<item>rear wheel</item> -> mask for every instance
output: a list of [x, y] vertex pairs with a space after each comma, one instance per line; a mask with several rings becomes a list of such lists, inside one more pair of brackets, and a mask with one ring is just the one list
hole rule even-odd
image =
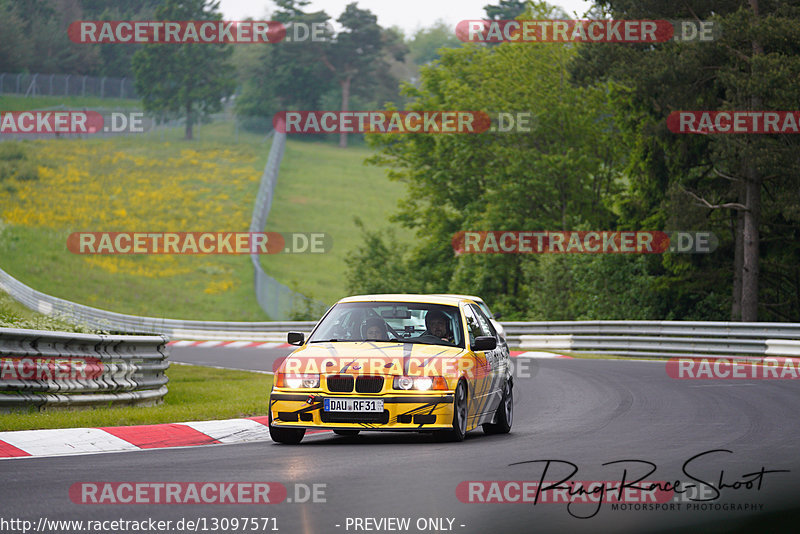
[[286, 428], [277, 427], [272, 425], [272, 417], [270, 409], [269, 418], [269, 433], [272, 440], [278, 443], [289, 444], [298, 444], [302, 441], [306, 429]]
[[345, 436], [356, 436], [359, 434], [360, 430], [338, 429], [334, 429], [333, 431], [336, 435]]
[[507, 379], [503, 392], [503, 396], [497, 410], [495, 417], [495, 423], [486, 423], [482, 425], [483, 431], [487, 434], [502, 434], [510, 432], [513, 420], [513, 389], [511, 381]]
[[460, 442], [464, 440], [466, 434], [467, 422], [467, 388], [462, 380], [456, 388], [454, 396], [454, 410], [453, 421], [451, 430], [437, 431], [434, 435], [438, 441]]

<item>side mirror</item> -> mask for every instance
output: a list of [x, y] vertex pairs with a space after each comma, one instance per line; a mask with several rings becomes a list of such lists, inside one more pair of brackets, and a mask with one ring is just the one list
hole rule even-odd
[[477, 352], [484, 351], [494, 350], [497, 345], [497, 341], [495, 337], [489, 336], [479, 336], [475, 338], [475, 341], [472, 347], [473, 351]]
[[496, 319], [496, 320], [501, 318], [502, 314], [503, 313], [497, 313], [493, 315], [493, 318]]
[[292, 345], [302, 345], [304, 341], [304, 332], [288, 332], [287, 337], [287, 342]]

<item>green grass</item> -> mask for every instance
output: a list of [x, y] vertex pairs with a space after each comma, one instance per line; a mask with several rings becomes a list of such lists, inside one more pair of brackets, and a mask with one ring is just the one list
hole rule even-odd
[[102, 99], [97, 97], [59, 96], [45, 96], [27, 97], [20, 95], [0, 95], [0, 111], [17, 111], [32, 110], [62, 106], [66, 109], [99, 108], [128, 108], [141, 109], [142, 105], [140, 100], [130, 99]]
[[168, 386], [169, 390], [162, 405], [150, 407], [107, 407], [88, 410], [0, 414], [0, 429], [5, 431], [62, 428], [73, 428], [151, 424], [235, 418], [267, 415], [268, 396], [272, 385], [272, 376], [254, 372], [224, 370], [198, 366], [174, 365], [166, 372], [170, 380]]
[[101, 333], [84, 325], [75, 325], [55, 317], [45, 315], [32, 311], [13, 299], [6, 293], [0, 290], [0, 328], [16, 328], [42, 330], [74, 332], [89, 333]]
[[372, 154], [371, 148], [363, 147], [350, 147], [344, 150], [330, 144], [289, 141], [282, 163], [276, 195], [267, 226], [267, 230], [282, 232], [325, 232], [332, 237], [332, 251], [322, 254], [288, 254], [264, 256], [261, 262], [265, 270], [281, 281], [307, 295], [329, 303], [345, 296], [345, 260], [362, 242], [362, 236], [354, 222], [354, 216], [360, 217], [371, 230], [388, 226], [388, 216], [396, 210], [397, 201], [404, 195], [405, 186], [388, 180], [383, 169], [363, 165], [363, 160]]
[[[70, 253], [65, 246], [67, 236], [73, 231], [139, 229], [146, 223], [133, 228], [118, 228], [112, 216], [110, 224], [62, 223], [52, 226], [0, 223], [0, 267], [33, 288], [64, 299], [120, 313], [181, 319], [239, 321], [269, 320], [256, 302], [253, 289], [253, 270], [248, 256], [226, 255], [182, 257], [174, 260], [184, 271], [180, 274], [147, 277], [127, 272], [112, 272], [87, 263], [87, 257]], [[345, 260], [362, 240], [353, 220], [357, 215], [372, 229], [384, 227], [404, 193], [405, 185], [389, 181], [383, 169], [362, 164], [372, 150], [361, 145], [342, 150], [330, 143], [290, 140], [282, 163], [276, 192], [266, 230], [284, 232], [323, 232], [332, 236], [333, 250], [323, 254], [280, 254], [261, 257], [264, 271], [299, 292], [329, 304], [346, 295]], [[228, 150], [242, 157], [251, 179], [242, 187], [231, 187], [223, 177], [202, 183], [207, 192], [201, 193], [209, 209], [155, 229], [189, 230], [247, 230], [257, 189], [270, 146], [260, 135], [239, 130], [237, 138], [232, 122], [197, 126], [194, 141], [183, 141], [183, 130], [178, 128], [136, 136], [103, 139], [28, 141], [22, 144], [36, 163], [60, 171], [62, 165], [48, 143], [106, 152], [121, 152], [133, 158], [161, 161], [179, 157], [185, 149], [199, 152], [200, 167], [186, 170], [202, 176], [203, 155], [213, 150]], [[124, 202], [126, 198], [104, 192], [116, 186], [115, 173], [126, 172], [123, 161], [119, 167], [97, 164], [92, 172], [103, 188], [104, 194], [78, 199], [88, 209], [110, 209], [110, 202]], [[232, 206], [244, 212], [235, 228], [220, 228], [213, 209], [219, 207], [228, 212]], [[184, 181], [168, 204], [149, 206], [155, 221], [161, 212], [181, 206], [182, 192], [200, 187]], [[19, 182], [10, 179], [0, 184], [0, 195], [13, 199], [17, 188], [33, 188], [32, 197], [43, 180]], [[231, 282], [232, 287], [216, 294], [206, 294], [207, 286], [217, 280]], [[134, 265], [158, 266], [153, 257], [125, 257]], [[167, 184], [174, 182], [168, 174], [157, 178]], [[125, 189], [122, 195], [133, 195], [137, 192]]]

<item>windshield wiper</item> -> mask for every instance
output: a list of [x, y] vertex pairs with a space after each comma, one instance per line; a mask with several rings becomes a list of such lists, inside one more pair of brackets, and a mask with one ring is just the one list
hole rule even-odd
[[308, 341], [308, 343], [313, 343], [332, 342], [337, 342], [341, 340], [337, 339], [333, 338], [335, 339], [319, 340]]

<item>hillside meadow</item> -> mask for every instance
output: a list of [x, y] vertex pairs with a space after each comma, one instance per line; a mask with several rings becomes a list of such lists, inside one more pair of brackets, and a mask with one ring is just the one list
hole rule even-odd
[[[233, 124], [222, 122], [198, 126], [195, 141], [183, 141], [181, 128], [145, 134], [102, 139], [56, 139], [0, 143], [0, 267], [35, 289], [72, 301], [122, 313], [186, 319], [248, 321], [268, 319], [254, 300], [252, 267], [248, 255], [75, 255], [66, 249], [69, 233], [83, 231], [187, 232], [192, 231], [248, 231], [255, 197], [271, 143], [262, 136], [234, 130]], [[275, 254], [261, 257], [265, 271], [297, 291], [329, 304], [345, 295], [344, 260], [362, 240], [353, 218], [358, 215], [371, 228], [385, 227], [403, 192], [404, 185], [387, 180], [384, 170], [362, 164], [371, 149], [359, 145], [344, 150], [327, 143], [293, 139], [288, 142], [266, 231], [284, 232], [324, 232], [332, 236], [333, 248], [324, 254]]]

